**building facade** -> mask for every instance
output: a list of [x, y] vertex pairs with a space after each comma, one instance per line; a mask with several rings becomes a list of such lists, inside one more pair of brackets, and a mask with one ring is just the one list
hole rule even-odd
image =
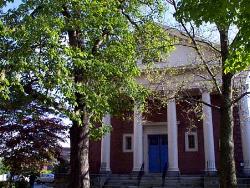
[[[116, 174], [126, 174], [143, 171], [145, 173], [166, 173], [167, 176], [192, 175], [216, 175], [219, 169], [220, 143], [219, 137], [220, 123], [220, 112], [215, 108], [205, 105], [220, 106], [220, 98], [212, 88], [211, 84], [211, 80], [202, 68], [197, 69], [200, 64], [200, 60], [193, 48], [188, 47], [186, 38], [176, 31], [170, 31], [172, 36], [177, 36], [184, 45], [178, 45], [165, 62], [157, 63], [154, 67], [159, 70], [173, 68], [181, 73], [173, 76], [164, 77], [165, 83], [157, 86], [149, 82], [144, 74], [138, 81], [151, 89], [157, 89], [164, 92], [167, 90], [172, 91], [179, 87], [177, 82], [183, 84], [182, 89], [192, 91], [192, 95], [201, 100], [202, 118], [196, 118], [191, 112], [191, 115], [187, 113], [190, 107], [188, 103], [181, 101], [174, 97], [167, 101], [167, 105], [163, 105], [155, 101], [149, 101], [149, 110], [146, 114], [141, 112], [135, 104], [134, 110], [123, 119], [106, 114], [102, 121], [112, 126], [112, 131], [104, 136], [101, 141], [91, 141], [90, 146], [90, 172], [96, 174], [106, 172], [110, 172]], [[235, 157], [236, 166], [238, 174], [250, 175], [250, 112], [249, 114], [250, 101], [246, 95], [234, 108], [234, 131]], [[207, 62], [214, 62], [210, 65], [216, 66], [216, 54], [208, 47], [201, 44], [204, 56]], [[249, 75], [244, 75], [241, 84], [242, 88], [248, 91], [250, 80]], [[219, 84], [220, 82], [220, 74], [215, 74]], [[217, 73], [221, 71], [217, 69]]]
[[[166, 107], [155, 108], [151, 110], [151, 114], [144, 119], [142, 114], [135, 108], [132, 119], [122, 119], [108, 115], [103, 119], [106, 124], [111, 124], [113, 128], [111, 132], [103, 137], [101, 141], [91, 142], [90, 147], [90, 173], [111, 172], [117, 174], [125, 174], [134, 172], [138, 172], [142, 170], [146, 173], [161, 173], [166, 172], [168, 176], [189, 175], [216, 175], [219, 168], [219, 157], [220, 153], [219, 136], [219, 121], [220, 115], [218, 111], [205, 105], [202, 106], [204, 117], [202, 121], [196, 120], [195, 127], [190, 128], [190, 121], [185, 115], [185, 109], [183, 109], [183, 104], [178, 103], [174, 100], [170, 100]], [[250, 126], [240, 122], [239, 110], [236, 106], [234, 109], [234, 121], [235, 125], [234, 130], [235, 157], [237, 172], [240, 174], [244, 173], [249, 175], [249, 152], [250, 148], [249, 141], [250, 138], [248, 134]], [[212, 95], [204, 91], [202, 98], [207, 102], [215, 105], [219, 103], [219, 99], [217, 95]]]

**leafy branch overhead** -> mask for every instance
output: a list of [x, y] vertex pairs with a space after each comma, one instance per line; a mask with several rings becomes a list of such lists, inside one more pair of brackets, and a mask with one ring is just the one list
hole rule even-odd
[[[187, 0], [183, 1], [178, 1], [177, 5], [178, 9], [176, 16], [178, 20], [182, 19], [186, 22], [192, 21], [198, 26], [202, 25], [204, 22], [209, 23], [214, 23], [217, 27], [219, 31], [228, 31], [231, 26], [236, 26], [235, 33], [236, 33], [232, 41], [229, 45], [229, 57], [226, 62], [225, 71], [234, 73], [240, 71], [248, 69], [250, 64], [250, 47], [249, 43], [250, 39], [250, 34], [249, 27], [250, 23], [249, 19], [248, 19], [250, 15], [249, 11], [250, 3], [248, 0], [236, 1], [225, 1], [223, 0], [215, 2], [211, 1], [202, 1], [198, 2], [195, 0]], [[212, 11], [206, 11], [208, 10], [214, 10]]]
[[[219, 135], [220, 143], [219, 177], [220, 183], [220, 187], [237, 187], [237, 182], [235, 164], [233, 130], [234, 130], [233, 107], [236, 102], [241, 102], [240, 106], [245, 101], [239, 101], [249, 94], [247, 84], [249, 75], [250, 57], [250, 48], [249, 44], [250, 38], [249, 19], [249, 15], [250, 2], [247, 0], [232, 1], [222, 0], [214, 1], [198, 0], [165, 0], [173, 6], [176, 12], [175, 17], [184, 29], [186, 34], [190, 39], [195, 50], [202, 60], [217, 92], [220, 100], [219, 110], [220, 114], [220, 137]], [[214, 75], [209, 66], [209, 62], [202, 59], [203, 57], [195, 36], [195, 27], [199, 28], [204, 26], [204, 24], [209, 24], [214, 26], [212, 33], [216, 33], [218, 38], [219, 55], [217, 63], [220, 74], [216, 76]], [[230, 29], [234, 35], [230, 36]], [[244, 83], [240, 82], [244, 79]], [[239, 93], [240, 89], [243, 93]]]
[[[98, 137], [99, 133], [107, 132], [103, 129], [96, 129], [92, 125], [101, 122], [103, 116], [108, 113], [115, 115], [122, 109], [130, 110], [134, 101], [142, 102], [146, 99], [148, 91], [135, 80], [140, 76], [140, 70], [137, 64], [139, 60], [147, 64], [164, 59], [172, 49], [171, 40], [167, 33], [154, 21], [159, 20], [164, 11], [163, 0], [86, 0], [54, 0], [48, 1], [30, 0], [21, 2], [16, 9], [0, 12], [1, 33], [0, 38], [0, 66], [5, 78], [0, 80], [0, 94], [5, 100], [9, 100], [7, 93], [1, 94], [3, 90], [10, 93], [13, 88], [27, 98], [33, 100], [55, 112], [65, 114], [73, 122], [70, 129], [71, 149], [71, 188], [90, 187], [89, 180], [88, 157], [89, 135], [94, 138]], [[0, 6], [4, 6], [10, 0], [1, 2]]]
[[[171, 49], [171, 40], [163, 29], [151, 20], [163, 12], [163, 1], [146, 0], [142, 1], [119, 1], [115, 0], [107, 1], [100, 0], [92, 1], [61, 1], [32, 1], [21, 3], [18, 8], [1, 14], [1, 27], [6, 32], [1, 32], [1, 49], [0, 53], [1, 61], [1, 67], [4, 71], [5, 80], [20, 87], [20, 91], [30, 95], [30, 97], [52, 106], [60, 111], [64, 111], [73, 119], [81, 120], [79, 115], [73, 109], [78, 106], [80, 101], [84, 100], [84, 104], [93, 117], [100, 119], [107, 111], [113, 112], [116, 105], [110, 106], [111, 102], [124, 95], [129, 97], [133, 100], [141, 100], [142, 92], [146, 93], [136, 82], [134, 78], [139, 75], [140, 71], [135, 63], [142, 58], [144, 63], [150, 63], [162, 60]], [[76, 92], [85, 98], [79, 101], [76, 96]], [[145, 8], [150, 11], [145, 12], [140, 8]], [[76, 77], [76, 72], [81, 74]], [[7, 86], [3, 84], [5, 91]]]

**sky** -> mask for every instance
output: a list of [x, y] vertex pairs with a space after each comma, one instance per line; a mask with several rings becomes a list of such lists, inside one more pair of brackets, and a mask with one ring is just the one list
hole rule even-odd
[[7, 11], [5, 10], [16, 8], [21, 2], [21, 0], [14, 0], [14, 2], [12, 3], [8, 3], [6, 7], [5, 6], [4, 11]]

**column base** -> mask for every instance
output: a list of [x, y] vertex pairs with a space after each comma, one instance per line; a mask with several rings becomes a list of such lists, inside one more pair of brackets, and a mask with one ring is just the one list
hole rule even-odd
[[178, 170], [173, 171], [171, 170], [172, 171], [168, 170], [167, 172], [167, 176], [170, 177], [176, 177], [180, 176], [180, 171]]
[[250, 168], [244, 168], [243, 171], [243, 175], [246, 177], [250, 177]]
[[107, 165], [104, 161], [102, 164], [101, 162], [100, 173], [103, 174], [111, 174], [111, 170], [108, 166], [107, 168]]
[[131, 173], [131, 175], [137, 175], [142, 174], [143, 176], [144, 172], [145, 171], [134, 171], [134, 169]]
[[139, 168], [135, 168], [131, 171], [134, 172], [140, 172], [142, 170]]
[[134, 167], [131, 174], [133, 175], [137, 175], [140, 176], [144, 175], [144, 166], [143, 164], [140, 168], [136, 167]]
[[144, 172], [144, 163], [139, 167], [133, 167], [132, 173], [135, 172], [135, 173], [138, 172], [136, 173], [140, 172]]
[[214, 171], [205, 171], [205, 176], [211, 176], [209, 177], [217, 176], [217, 171], [215, 170], [216, 171], [212, 170]]
[[217, 171], [215, 163], [215, 160], [208, 160], [206, 161], [205, 172], [205, 176], [217, 176]]
[[110, 170], [105, 170], [101, 169], [99, 173], [102, 174], [112, 174], [112, 171]]

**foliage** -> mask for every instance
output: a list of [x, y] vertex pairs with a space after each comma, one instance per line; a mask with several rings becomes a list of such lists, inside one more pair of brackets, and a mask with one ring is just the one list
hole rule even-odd
[[28, 175], [32, 173], [40, 172], [43, 166], [52, 164], [60, 154], [61, 148], [59, 141], [64, 142], [65, 136], [67, 130], [67, 126], [63, 125], [62, 120], [56, 117], [50, 117], [48, 112], [43, 108], [33, 101], [32, 103], [24, 103], [24, 99], [21, 106], [19, 99], [12, 96], [12, 102], [1, 101], [1, 117], [0, 132], [1, 136], [0, 143], [0, 156], [3, 160], [3, 164], [14, 174]]
[[[2, 69], [5, 73], [5, 80], [19, 87], [19, 91], [29, 95], [58, 110], [67, 114], [71, 120], [81, 122], [80, 113], [73, 110], [82, 103], [90, 113], [93, 122], [100, 120], [103, 115], [108, 112], [117, 113], [117, 106], [125, 106], [120, 98], [124, 96], [129, 97], [133, 100], [144, 100], [146, 91], [136, 83], [135, 77], [140, 75], [140, 71], [136, 65], [137, 59], [142, 58], [147, 62], [162, 58], [171, 48], [171, 41], [164, 30], [151, 21], [162, 11], [162, 1], [147, 0], [141, 1], [121, 1], [113, 0], [109, 1], [99, 0], [91, 1], [87, 0], [77, 1], [30, 1], [21, 3], [18, 8], [1, 14], [0, 20], [5, 31], [1, 33], [1, 46], [5, 47], [0, 53]], [[76, 35], [77, 41], [72, 41], [69, 37], [72, 33]], [[77, 81], [76, 72], [80, 73], [81, 81]], [[147, 14], [141, 8], [148, 8]], [[78, 100], [76, 94], [83, 96]], [[72, 46], [74, 42], [78, 44]]]
[[225, 0], [215, 1], [206, 1], [188, 0], [178, 1], [178, 10], [176, 15], [178, 20], [182, 19], [187, 22], [193, 21], [197, 26], [199, 26], [204, 23], [211, 23], [216, 25], [218, 30], [227, 30], [232, 26], [236, 27], [235, 31], [237, 34], [233, 39], [229, 47], [229, 55], [224, 68], [224, 72], [231, 72], [233, 73], [244, 70], [249, 68], [250, 64], [250, 43], [249, 45], [250, 37], [250, 30], [249, 28], [250, 22], [249, 18], [250, 14], [249, 10], [250, 8], [250, 2], [247, 0], [239, 0], [241, 1], [233, 0], [229, 1]]
[[3, 163], [1, 159], [0, 161], [0, 174], [6, 174], [8, 172], [9, 172], [8, 166], [7, 168]]
[[[143, 102], [148, 92], [134, 79], [140, 76], [140, 71], [137, 62], [141, 59], [143, 63], [147, 63], [164, 58], [172, 48], [170, 39], [165, 31], [153, 21], [157, 20], [163, 12], [163, 0], [72, 0], [68, 1], [62, 0], [30, 0], [24, 1], [15, 9], [0, 13], [1, 32], [0, 37], [0, 65], [4, 78], [1, 82], [0, 91], [10, 92], [10, 88], [15, 88], [19, 96], [23, 95], [27, 98], [36, 101], [50, 109], [68, 116], [73, 123], [73, 128], [77, 128], [84, 133], [91, 131], [90, 135], [94, 138], [100, 135], [93, 125], [101, 122], [103, 116], [108, 113], [115, 114], [122, 108], [127, 109], [131, 108], [134, 101]], [[88, 148], [87, 144], [82, 147], [81, 143], [88, 144], [87, 139], [80, 139], [71, 132], [71, 138], [76, 138], [74, 144], [77, 148], [75, 152], [79, 152], [78, 165], [71, 165], [75, 168], [79, 167], [82, 161], [86, 164], [88, 152], [79, 148]], [[71, 177], [72, 182], [82, 182], [88, 180], [88, 168], [86, 171]], [[0, 94], [2, 98], [9, 100], [7, 93]], [[89, 187], [85, 183], [79, 187]], [[4, 0], [1, 5], [11, 1]], [[74, 133], [81, 135], [77, 129]]]
[[59, 158], [58, 162], [54, 167], [53, 171], [56, 173], [65, 173], [65, 174], [69, 172], [69, 163], [66, 159], [60, 158]]
[[[218, 109], [220, 113], [220, 161], [219, 165], [220, 187], [237, 187], [237, 182], [235, 165], [233, 131], [234, 126], [233, 115], [233, 105], [240, 100], [244, 96], [248, 93], [243, 93], [235, 99], [233, 99], [233, 78], [238, 75], [235, 73], [248, 69], [250, 64], [250, 50], [249, 41], [250, 37], [249, 20], [249, 11], [250, 5], [247, 0], [242, 0], [238, 1], [234, 0], [228, 1], [224, 0], [214, 1], [209, 1], [203, 0], [199, 1], [193, 0], [181, 0], [176, 4], [175, 0], [169, 1], [173, 5], [176, 11], [176, 18], [181, 23], [192, 42], [197, 53], [203, 61], [203, 63], [220, 97], [220, 105]], [[215, 49], [211, 43], [205, 43], [215, 50], [219, 52], [220, 69], [221, 73], [218, 78], [217, 78], [204, 58], [197, 43], [197, 39], [195, 37], [193, 23], [198, 27], [205, 23], [214, 24], [219, 35], [219, 49]], [[234, 31], [235, 35], [231, 42], [229, 41], [230, 27], [235, 27]], [[191, 31], [190, 33], [185, 25], [188, 22], [191, 26]]]

